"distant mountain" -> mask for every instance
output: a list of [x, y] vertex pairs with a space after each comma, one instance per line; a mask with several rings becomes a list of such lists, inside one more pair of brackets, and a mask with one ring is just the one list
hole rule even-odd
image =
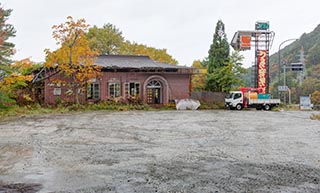
[[[280, 50], [281, 56], [281, 61], [286, 63], [288, 64], [296, 62], [298, 62], [301, 48], [303, 48], [304, 52], [305, 63], [307, 70], [307, 76], [313, 76], [314, 73], [310, 73], [310, 69], [314, 69], [312, 68], [319, 69], [316, 66], [320, 65], [320, 25], [318, 25], [313, 31], [309, 33], [305, 33], [296, 41], [292, 43]], [[270, 77], [272, 81], [273, 82], [278, 81], [277, 76], [278, 78], [278, 52], [270, 56]], [[318, 71], [319, 75], [320, 71]]]

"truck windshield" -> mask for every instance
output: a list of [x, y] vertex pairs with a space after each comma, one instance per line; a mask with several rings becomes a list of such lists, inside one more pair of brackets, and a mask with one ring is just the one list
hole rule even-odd
[[233, 93], [229, 93], [226, 97], [228, 99], [233, 98]]

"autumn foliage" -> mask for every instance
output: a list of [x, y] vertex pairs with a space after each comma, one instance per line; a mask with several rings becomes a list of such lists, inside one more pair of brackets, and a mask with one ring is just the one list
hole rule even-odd
[[207, 68], [203, 67], [200, 60], [195, 60], [192, 65], [193, 68], [197, 69], [195, 74], [192, 75], [192, 80], [191, 78], [192, 84], [192, 91], [196, 92], [200, 91], [204, 91], [205, 89], [206, 80], [207, 76]]
[[85, 35], [86, 30], [88, 29], [89, 25], [86, 24], [84, 18], [77, 21], [74, 21], [72, 17], [69, 16], [67, 21], [62, 24], [53, 26], [53, 38], [57, 41], [57, 45], [61, 46], [58, 50], [51, 52], [49, 49], [45, 50], [46, 54], [46, 61], [45, 66], [48, 68], [53, 68], [64, 73], [65, 75], [70, 76], [74, 76], [75, 80], [82, 82], [94, 77], [98, 75], [100, 71], [99, 67], [94, 65], [98, 52], [90, 49], [88, 40]]
[[10, 70], [10, 74], [3, 78], [0, 82], [0, 91], [3, 97], [1, 98], [5, 101], [1, 101], [4, 105], [4, 103], [15, 102], [15, 101], [19, 104], [25, 104], [31, 102], [32, 102], [32, 93], [31, 89], [30, 84], [33, 78], [33, 74], [32, 73], [38, 66], [36, 65], [28, 59], [23, 59], [12, 64]]
[[74, 83], [74, 93], [76, 93], [76, 100], [78, 104], [77, 92], [82, 90], [85, 85], [87, 81], [100, 75], [101, 67], [94, 65], [96, 58], [99, 53], [97, 51], [90, 49], [89, 42], [86, 37], [85, 34], [89, 26], [84, 19], [80, 19], [75, 22], [72, 17], [69, 16], [66, 22], [59, 25], [55, 25], [52, 27], [53, 31], [53, 37], [56, 41], [60, 48], [55, 51], [45, 50], [46, 54], [46, 61], [45, 66], [50, 69], [53, 69], [57, 72], [63, 73], [64, 75], [73, 79]]

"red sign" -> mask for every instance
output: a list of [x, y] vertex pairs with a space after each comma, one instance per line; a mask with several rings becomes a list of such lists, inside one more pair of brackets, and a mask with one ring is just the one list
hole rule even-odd
[[265, 94], [266, 92], [267, 80], [267, 60], [266, 62], [267, 56], [267, 51], [265, 50], [259, 50], [258, 53], [258, 65], [257, 63], [258, 71], [258, 87], [260, 91], [261, 94]]

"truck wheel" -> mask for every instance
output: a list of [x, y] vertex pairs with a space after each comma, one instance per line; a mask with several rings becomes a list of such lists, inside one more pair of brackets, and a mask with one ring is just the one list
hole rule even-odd
[[242, 110], [242, 105], [241, 104], [237, 104], [236, 107], [237, 110]]
[[268, 111], [271, 110], [271, 106], [269, 104], [265, 104], [264, 106], [264, 110]]

